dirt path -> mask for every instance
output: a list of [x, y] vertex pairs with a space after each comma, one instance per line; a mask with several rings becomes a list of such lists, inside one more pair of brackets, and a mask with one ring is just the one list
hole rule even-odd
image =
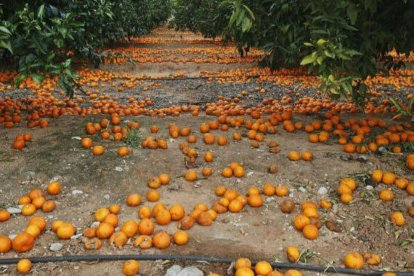
[[[169, 137], [168, 125], [173, 122], [182, 127], [190, 127], [199, 140], [193, 147], [201, 154], [211, 150], [216, 157], [212, 165], [199, 160], [197, 171], [206, 165], [214, 169], [211, 177], [191, 183], [182, 178], [186, 169], [183, 155], [178, 147], [184, 138], [168, 139], [169, 150], [134, 149], [133, 153], [125, 158], [116, 157], [117, 143], [113, 141], [102, 141], [107, 150], [104, 156], [96, 157], [80, 147], [79, 137], [84, 137], [85, 122], [98, 122], [104, 116], [67, 116], [51, 121], [48, 129], [32, 129], [33, 142], [23, 151], [11, 150], [10, 145], [17, 134], [28, 130], [20, 126], [11, 130], [0, 129], [0, 208], [16, 207], [17, 198], [33, 188], [44, 188], [52, 180], [60, 180], [64, 190], [56, 199], [58, 208], [52, 213], [45, 215], [49, 223], [59, 218], [71, 222], [80, 230], [94, 223], [93, 211], [116, 202], [121, 205], [120, 225], [128, 219], [137, 219], [137, 208], [128, 207], [124, 204], [126, 196], [134, 192], [145, 196], [147, 179], [165, 172], [172, 176], [171, 185], [162, 188], [160, 201], [169, 206], [175, 203], [182, 203], [188, 213], [196, 203], [204, 203], [210, 206], [219, 199], [214, 194], [215, 187], [221, 184], [245, 194], [250, 186], [262, 187], [265, 183], [284, 184], [290, 189], [289, 197], [298, 204], [294, 213], [289, 215], [281, 213], [278, 205], [285, 199], [280, 197], [267, 197], [263, 208], [245, 208], [240, 214], [224, 213], [209, 227], [195, 226], [189, 231], [191, 239], [188, 245], [182, 247], [174, 245], [163, 251], [152, 249], [141, 251], [129, 244], [121, 250], [114, 249], [105, 242], [103, 248], [97, 252], [85, 251], [81, 238], [68, 241], [59, 241], [53, 232], [48, 231], [38, 239], [33, 250], [26, 254], [7, 253], [1, 257], [16, 257], [75, 254], [188, 254], [236, 258], [242, 256], [258, 259], [266, 259], [286, 262], [285, 248], [292, 245], [309, 252], [311, 264], [342, 266], [342, 258], [348, 251], [372, 252], [382, 255], [382, 265], [367, 268], [404, 270], [413, 268], [414, 242], [401, 246], [401, 241], [413, 239], [414, 219], [407, 216], [407, 225], [398, 230], [387, 221], [392, 210], [405, 210], [414, 204], [414, 198], [404, 191], [395, 189], [396, 200], [388, 205], [377, 199], [377, 193], [383, 186], [368, 187], [359, 180], [354, 203], [347, 205], [339, 203], [336, 190], [340, 178], [364, 176], [377, 168], [392, 171], [399, 176], [413, 180], [413, 176], [404, 167], [404, 156], [399, 154], [366, 154], [363, 159], [345, 154], [340, 146], [331, 142], [311, 144], [303, 132], [287, 133], [279, 125], [277, 134], [269, 135], [266, 141], [275, 140], [280, 144], [281, 152], [277, 154], [268, 151], [266, 143], [262, 143], [258, 149], [252, 148], [248, 139], [236, 142], [231, 139], [233, 131], [246, 135], [246, 130], [213, 131], [215, 135], [226, 135], [230, 142], [226, 147], [205, 145], [198, 130], [201, 123], [211, 121], [216, 117], [202, 115], [197, 117], [183, 115], [178, 118], [172, 117], [160, 118], [124, 116], [126, 120], [138, 121], [141, 125], [140, 137], [150, 136], [149, 127], [154, 124], [160, 127], [159, 137]], [[281, 99], [288, 88], [269, 83], [221, 83], [204, 80], [160, 81], [158, 86], [148, 87], [150, 81], [142, 83], [134, 90], [119, 95], [108, 87], [102, 94], [113, 95], [122, 102], [130, 95], [142, 98], [151, 97], [155, 109], [174, 104], [183, 104], [191, 102], [207, 103], [217, 100], [217, 96], [234, 97], [245, 89], [252, 93], [241, 101], [247, 106], [257, 104], [267, 97]], [[189, 76], [199, 76], [201, 71], [216, 71], [240, 68], [241, 64], [193, 63], [179, 63], [162, 62], [122, 65], [106, 65], [101, 69], [135, 75], [167, 76], [183, 73]], [[306, 240], [292, 225], [293, 217], [299, 213], [300, 203], [307, 200], [318, 201], [322, 198], [329, 198], [334, 204], [334, 208], [327, 211], [321, 211], [321, 220], [335, 219], [343, 226], [340, 234], [322, 227], [317, 241]], [[32, 275], [121, 275], [121, 262], [73, 263], [35, 265]], [[24, 229], [29, 218], [17, 215], [7, 222], [0, 225], [2, 233], [16, 234]], [[230, 162], [239, 162], [245, 167], [247, 176], [241, 179], [221, 177], [220, 173]], [[173, 263], [159, 262], [142, 262], [142, 275], [162, 275]], [[293, 150], [302, 151], [311, 150], [315, 156], [312, 162], [292, 162], [287, 159], [288, 152]], [[227, 276], [227, 266], [212, 264], [192, 263], [207, 273], [214, 272]], [[306, 124], [321, 117], [295, 115], [295, 120]], [[157, 230], [165, 230], [172, 235], [178, 224], [172, 223], [167, 226], [156, 226]], [[57, 253], [49, 251], [52, 242], [61, 242], [64, 247]], [[167, 52], [178, 45], [164, 43], [155, 46]], [[14, 265], [0, 269], [4, 274], [15, 275]], [[276, 165], [279, 169], [278, 174], [268, 174], [269, 165]], [[149, 37], [155, 38], [176, 37], [161, 32]], [[266, 90], [267, 94], [253, 93], [258, 85]], [[206, 45], [201, 43], [194, 49], [205, 49]], [[247, 68], [255, 65], [243, 62], [242, 66]], [[143, 202], [144, 206], [152, 207], [154, 203]], [[307, 272], [303, 275], [325, 275]], [[207, 47], [222, 47], [213, 43]], [[297, 88], [300, 93], [310, 93]], [[388, 123], [390, 116], [383, 116]], [[344, 120], [352, 116], [344, 115]], [[149, 42], [145, 47], [152, 48]]]

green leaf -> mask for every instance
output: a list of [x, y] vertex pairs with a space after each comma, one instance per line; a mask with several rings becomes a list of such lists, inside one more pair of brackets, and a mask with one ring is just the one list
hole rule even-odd
[[11, 33], [6, 27], [2, 26], [0, 26], [0, 31], [9, 35], [11, 35]]
[[45, 78], [46, 77], [42, 74], [32, 73], [30, 76], [34, 81], [40, 84], [41, 83], [42, 83]]
[[327, 40], [320, 38], [322, 39], [319, 39], [316, 43], [316, 44], [318, 47], [322, 47], [327, 41]]
[[26, 80], [27, 74], [21, 74], [16, 78], [15, 82], [17, 86], [20, 85], [21, 81], [22, 82], [25, 78]]
[[308, 47], [313, 47], [314, 45], [312, 43], [306, 42], [303, 44]]
[[38, 10], [37, 17], [41, 19], [43, 19], [45, 12], [45, 6], [43, 5], [41, 5]]
[[316, 54], [315, 56], [313, 53], [310, 55], [308, 55], [303, 58], [300, 64], [301, 65], [305, 65], [310, 64], [314, 62], [315, 62], [316, 58]]
[[358, 11], [355, 5], [353, 4], [349, 4], [348, 8], [347, 9], [347, 14], [350, 19], [351, 24], [354, 25], [355, 25], [357, 19], [358, 13]]

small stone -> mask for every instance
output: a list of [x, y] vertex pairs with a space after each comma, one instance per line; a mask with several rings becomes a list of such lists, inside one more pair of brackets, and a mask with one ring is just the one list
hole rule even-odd
[[254, 175], [252, 174], [255, 172], [250, 171], [252, 172], [248, 172], [247, 175], [248, 176]]
[[54, 252], [60, 251], [63, 247], [63, 244], [59, 243], [52, 243], [50, 246], [50, 250]]
[[369, 190], [373, 190], [375, 188], [373, 186], [369, 185], [365, 187], [367, 188], [365, 189]]
[[173, 266], [169, 268], [166, 272], [165, 276], [177, 276], [180, 272], [182, 269], [182, 267], [178, 265], [173, 265]]
[[72, 193], [72, 195], [79, 195], [83, 194], [83, 191], [79, 190], [73, 190]]
[[78, 136], [74, 136], [73, 138], [72, 136], [72, 139], [76, 140], [80, 140], [78, 141], [82, 140], [82, 138]]
[[96, 221], [92, 223], [90, 227], [93, 228], [97, 228], [99, 226], [100, 222]]
[[318, 190], [318, 194], [323, 195], [327, 194], [328, 192], [327, 188], [324, 187], [320, 187]]
[[199, 269], [198, 268], [193, 266], [188, 266], [190, 267], [186, 267], [180, 271], [177, 275], [178, 276], [203, 276], [203, 272]]
[[123, 168], [118, 166], [116, 168], [115, 166], [115, 171], [122, 172], [123, 170]]
[[299, 189], [299, 191], [304, 193], [308, 191], [303, 187], [299, 187], [298, 191]]
[[74, 240], [79, 238], [83, 236], [83, 234], [81, 233], [79, 234], [73, 235], [71, 238], [71, 240]]
[[104, 197], [104, 199], [109, 200], [110, 199], [110, 195], [109, 194], [105, 194]]
[[9, 236], [10, 240], [12, 240], [18, 235], [16, 234], [10, 234]]
[[10, 207], [6, 209], [8, 210], [7, 211], [11, 214], [20, 214], [21, 212], [21, 207]]

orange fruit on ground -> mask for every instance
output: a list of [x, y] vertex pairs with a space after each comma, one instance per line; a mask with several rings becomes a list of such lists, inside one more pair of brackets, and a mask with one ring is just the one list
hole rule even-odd
[[33, 189], [29, 194], [30, 199], [33, 200], [38, 197], [39, 197], [43, 196], [43, 192], [39, 189]]
[[204, 177], [208, 177], [212, 175], [213, 172], [211, 168], [205, 167], [202, 169], [202, 174]]
[[160, 196], [159, 192], [153, 189], [151, 189], [147, 192], [146, 197], [146, 199], [150, 202], [155, 202], [159, 200]]
[[209, 214], [213, 221], [216, 220], [216, 219], [218, 215], [216, 211], [212, 209], [210, 209], [206, 212]]
[[18, 203], [19, 205], [23, 205], [31, 203], [31, 198], [28, 196], [21, 196], [20, 198], [19, 196]]
[[111, 214], [115, 214], [115, 215], [119, 213], [121, 209], [120, 205], [118, 204], [113, 204], [108, 207], [110, 208], [108, 208]]
[[398, 188], [403, 190], [406, 189], [409, 183], [409, 181], [405, 178], [397, 178], [395, 182], [395, 184]]
[[85, 228], [83, 231], [83, 236], [88, 238], [92, 238], [96, 237], [96, 228]]
[[111, 213], [107, 215], [103, 221], [103, 222], [108, 223], [114, 226], [115, 227], [117, 227], [119, 222], [118, 216], [114, 214], [111, 214]]
[[240, 178], [244, 176], [245, 175], [245, 171], [243, 167], [241, 166], [237, 166], [233, 171], [234, 176], [238, 178]]
[[53, 232], [57, 232], [58, 228], [65, 222], [61, 220], [57, 220], [53, 222], [51, 226], [51, 228]]
[[58, 228], [56, 233], [59, 238], [65, 240], [70, 239], [76, 232], [76, 228], [70, 223], [62, 223]]
[[284, 276], [302, 276], [302, 273], [299, 271], [294, 269], [290, 269], [288, 270], [287, 270]]
[[138, 213], [138, 217], [141, 219], [146, 218], [150, 218], [151, 216], [151, 209], [148, 207], [146, 206], [142, 206], [144, 207], [139, 208]]
[[141, 203], [141, 199], [142, 200], [140, 195], [138, 194], [131, 194], [127, 197], [126, 202], [126, 204], [131, 207], [133, 207], [137, 206]]
[[305, 226], [302, 231], [305, 238], [311, 240], [315, 240], [319, 235], [319, 230], [316, 226], [312, 224], [309, 224]]
[[340, 185], [344, 185], [348, 186], [351, 190], [352, 191], [354, 191], [356, 188], [356, 183], [354, 179], [350, 178], [344, 178], [340, 181]]
[[380, 191], [379, 196], [380, 199], [385, 202], [393, 201], [394, 197], [394, 192], [392, 190], [386, 189], [384, 189]]
[[261, 195], [255, 194], [251, 195], [247, 198], [247, 200], [248, 204], [252, 207], [259, 207], [263, 205], [263, 197], [262, 199]]
[[300, 251], [295, 247], [289, 246], [286, 251], [287, 255], [287, 257], [290, 263], [291, 262], [296, 263], [299, 259], [300, 255]]
[[208, 153], [207, 151], [204, 155], [204, 160], [207, 162], [212, 162], [214, 159], [213, 153], [212, 153], [208, 151]]
[[383, 177], [383, 171], [381, 170], [375, 170], [373, 171], [372, 172], [371, 177], [374, 181], [379, 182], [381, 182]]
[[215, 190], [215, 194], [218, 196], [223, 196], [227, 189], [225, 186], [221, 185], [220, 185], [216, 187]]
[[185, 175], [185, 180], [192, 182], [192, 181], [196, 181], [198, 177], [197, 176], [197, 172], [194, 170], [191, 169], [187, 171]]
[[408, 183], [406, 190], [408, 193], [409, 194], [414, 196], [414, 182], [409, 184]]
[[7, 210], [0, 210], [0, 222], [4, 222], [8, 220], [9, 220], [11, 215], [10, 214]]
[[173, 235], [173, 239], [175, 244], [180, 245], [184, 245], [188, 243], [189, 239], [189, 237], [188, 232], [180, 230], [178, 231], [176, 231]]
[[236, 260], [235, 264], [235, 268], [236, 270], [240, 268], [251, 268], [252, 265], [250, 259], [246, 258], [240, 258]]
[[[106, 223], [102, 222], [102, 224], [101, 222], [97, 228], [96, 233], [96, 234], [98, 238], [102, 239], [106, 239], [110, 238], [110, 237], [114, 232], [114, 226], [108, 223]], [[59, 227], [58, 232], [59, 230], [62, 227]]]
[[37, 225], [33, 224], [29, 224], [25, 230], [25, 232], [29, 233], [31, 235], [35, 238], [38, 238], [40, 236], [41, 232], [41, 230]]
[[90, 250], [97, 250], [101, 248], [102, 246], [102, 241], [100, 239], [93, 237], [95, 238], [87, 239], [84, 243], [84, 245], [85, 249]]
[[122, 232], [126, 234], [127, 237], [133, 237], [138, 231], [138, 224], [133, 220], [128, 220], [122, 225], [121, 230]]
[[30, 260], [28, 259], [22, 259], [20, 260], [19, 260], [16, 266], [17, 271], [22, 274], [24, 274], [29, 273], [32, 267], [32, 264]]
[[340, 197], [340, 201], [345, 204], [350, 203], [353, 199], [352, 195], [350, 194], [342, 194]]
[[202, 212], [197, 216], [197, 223], [200, 225], [204, 226], [208, 226], [212, 224], [213, 220], [212, 216], [208, 212], [204, 211], [200, 211]]
[[394, 183], [396, 179], [396, 175], [394, 173], [390, 172], [386, 172], [383, 174], [382, 181], [383, 183], [389, 185], [395, 184]]
[[170, 182], [170, 176], [168, 174], [164, 173], [162, 174], [160, 174], [159, 177], [158, 177], [162, 185], [168, 185]]
[[356, 269], [362, 269], [364, 265], [364, 261], [363, 257], [360, 253], [356, 252], [349, 252], [344, 258], [344, 263], [347, 268]]
[[275, 186], [274, 185], [270, 183], [266, 183], [263, 188], [263, 193], [267, 196], [273, 196], [275, 194], [276, 190]]
[[219, 136], [217, 140], [217, 144], [221, 146], [223, 146], [227, 144], [227, 142], [228, 144], [227, 137], [223, 136]]
[[136, 238], [133, 244], [134, 247], [138, 247], [142, 249], [148, 249], [152, 247], [153, 245], [151, 236], [145, 235], [140, 235], [140, 236]]
[[42, 211], [45, 212], [51, 212], [56, 208], [56, 204], [54, 200], [47, 200], [42, 206]]
[[169, 247], [170, 243], [171, 242], [170, 237], [166, 232], [160, 231], [153, 236], [153, 243], [156, 248], [160, 249], [164, 249], [168, 247]]
[[10, 251], [12, 247], [12, 242], [8, 236], [0, 235], [0, 253], [6, 253]]
[[35, 238], [33, 236], [26, 232], [22, 232], [15, 237], [12, 242], [12, 246], [15, 251], [19, 253], [24, 252], [30, 251], [33, 247], [35, 242]]
[[321, 199], [320, 202], [320, 204], [321, 208], [326, 209], [328, 209], [332, 207], [332, 203], [329, 201], [325, 199]]
[[184, 217], [185, 213], [185, 211], [184, 207], [180, 204], [174, 204], [170, 207], [169, 211], [171, 215], [171, 219], [174, 221], [176, 221], [180, 220]]
[[277, 185], [275, 192], [277, 196], [282, 197], [287, 196], [289, 192], [289, 189], [284, 185], [279, 185], [278, 187]]
[[29, 216], [33, 215], [36, 211], [36, 206], [30, 203], [28, 204], [23, 205], [21, 212], [23, 216]]
[[233, 174], [233, 170], [230, 168], [227, 167], [223, 169], [222, 172], [222, 176], [226, 178], [228, 178], [232, 176]]
[[307, 161], [309, 161], [313, 160], [313, 153], [309, 151], [304, 151], [301, 155], [302, 160]]
[[[234, 189], [227, 189], [224, 194], [224, 198], [228, 200], [229, 201], [230, 201], [237, 198], [238, 196], [238, 192]], [[225, 205], [225, 206], [229, 206], [227, 205], [229, 204]]]
[[98, 145], [94, 146], [93, 145], [91, 152], [92, 150], [92, 154], [98, 156], [100, 156], [104, 154], [105, 150], [106, 149], [102, 146]]
[[194, 224], [195, 221], [193, 217], [189, 216], [185, 216], [184, 218], [179, 221], [178, 228], [183, 230], [187, 230], [192, 228]]
[[141, 220], [138, 225], [138, 232], [142, 235], [151, 235], [153, 232], [155, 227], [153, 222], [149, 219], [147, 218], [145, 218]]
[[244, 206], [242, 202], [240, 200], [236, 199], [233, 200], [229, 203], [228, 208], [230, 212], [237, 213], [241, 211]]
[[47, 189], [47, 193], [50, 195], [58, 195], [60, 193], [61, 189], [61, 184], [59, 182], [53, 181], [55, 182], [51, 182], [48, 186]]
[[128, 155], [129, 154], [129, 150], [128, 147], [123, 146], [123, 147], [118, 148], [117, 153], [118, 156], [123, 157]]
[[105, 208], [99, 208], [95, 213], [95, 219], [100, 222], [102, 222], [110, 213], [109, 209]]
[[122, 270], [124, 274], [124, 275], [129, 276], [134, 276], [138, 274], [140, 269], [140, 265], [138, 261], [134, 260], [129, 260], [123, 264]]
[[235, 276], [254, 276], [255, 274], [251, 268], [243, 267], [238, 269], [237, 269], [235, 273]]
[[304, 202], [303, 202], [301, 206], [302, 210], [302, 211], [308, 208], [312, 208], [317, 210], [318, 207], [316, 203], [312, 201], [306, 201]]
[[297, 215], [294, 220], [294, 226], [297, 230], [302, 231], [305, 226], [310, 224], [310, 218], [309, 218], [304, 215]]
[[159, 177], [155, 177], [148, 179], [147, 184], [148, 187], [153, 189], [157, 189], [158, 188], [162, 185], [161, 180]]
[[381, 262], [381, 257], [378, 255], [377, 254], [365, 253], [363, 257], [364, 257], [365, 262], [370, 265], [379, 265]]
[[272, 271], [273, 270], [271, 264], [266, 261], [259, 261], [255, 266], [255, 273], [259, 275], [267, 275], [271, 273]]
[[251, 195], [256, 194], [256, 195], [260, 194], [260, 190], [256, 187], [255, 186], [251, 186], [251, 188], [250, 186], [247, 192], [247, 195]]
[[166, 225], [170, 223], [171, 221], [171, 215], [169, 211], [165, 209], [161, 209], [156, 213], [155, 217], [155, 221], [156, 219], [157, 224], [162, 225]]
[[290, 161], [296, 161], [300, 160], [300, 156], [301, 156], [299, 152], [297, 151], [291, 151], [290, 153], [289, 151], [288, 157]]
[[119, 249], [121, 248], [127, 243], [128, 239], [127, 235], [123, 232], [116, 232], [112, 234], [109, 240], [109, 244], [118, 248]]
[[337, 189], [337, 193], [340, 195], [347, 194], [352, 194], [352, 189], [348, 186], [344, 184], [340, 184]]
[[93, 143], [92, 139], [87, 137], [81, 139], [81, 144], [83, 148], [87, 149], [91, 147]]
[[156, 203], [153, 207], [151, 211], [151, 215], [155, 217], [158, 211], [163, 209], [166, 210], [166, 208], [164, 204], [162, 203]]
[[310, 218], [318, 218], [319, 216], [317, 209], [313, 208], [305, 208], [303, 211], [303, 215], [304, 215]]
[[42, 196], [40, 197], [38, 197], [32, 200], [32, 204], [37, 208], [35, 209], [40, 209], [46, 201], [46, 199]]
[[390, 218], [393, 223], [397, 226], [402, 226], [406, 224], [404, 216], [401, 212], [397, 211], [395, 212], [393, 212]]

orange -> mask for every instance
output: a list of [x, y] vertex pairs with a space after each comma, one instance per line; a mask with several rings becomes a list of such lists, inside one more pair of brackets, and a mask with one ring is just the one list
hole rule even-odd
[[138, 229], [138, 224], [133, 220], [128, 220], [122, 225], [121, 230], [122, 232], [126, 234], [127, 237], [132, 237], [137, 233]]
[[115, 227], [117, 227], [119, 222], [118, 216], [114, 214], [108, 214], [103, 221], [103, 222], [108, 223], [114, 226]]
[[300, 251], [295, 247], [289, 246], [286, 251], [287, 253], [287, 257], [289, 261], [294, 263], [298, 261], [300, 256]]
[[76, 229], [75, 228], [72, 224], [68, 223], [62, 223], [58, 228], [56, 233], [59, 238], [65, 240], [69, 239], [76, 233]]
[[240, 178], [244, 176], [245, 175], [245, 171], [243, 167], [241, 166], [237, 166], [239, 167], [236, 167], [233, 171], [234, 176], [238, 178]]
[[24, 252], [30, 251], [33, 247], [35, 242], [35, 238], [33, 236], [26, 232], [22, 232], [15, 237], [12, 242], [12, 246], [15, 251], [19, 253]]
[[184, 245], [188, 243], [189, 239], [189, 237], [188, 232], [180, 230], [178, 231], [176, 231], [173, 235], [173, 239], [175, 244], [180, 245]]
[[35, 189], [33, 190], [29, 193], [30, 200], [31, 198], [32, 202], [35, 198], [43, 196], [43, 192], [39, 189]]
[[405, 220], [404, 216], [401, 212], [397, 211], [398, 212], [393, 212], [390, 218], [393, 223], [397, 226], [401, 226], [405, 225]]
[[300, 156], [301, 156], [299, 152], [295, 151], [290, 151], [292, 152], [289, 152], [288, 156], [289, 160], [293, 161], [297, 161], [300, 160]]
[[150, 202], [155, 202], [159, 200], [160, 196], [159, 192], [153, 189], [151, 189], [147, 192], [146, 197], [146, 199]]
[[176, 221], [180, 220], [184, 217], [185, 213], [184, 207], [180, 204], [174, 204], [170, 207], [169, 211], [171, 215], [171, 219], [174, 221]]
[[347, 268], [356, 269], [362, 269], [364, 265], [364, 261], [363, 257], [360, 253], [356, 252], [349, 252], [344, 258], [344, 263]]
[[48, 185], [47, 190], [48, 194], [51, 195], [57, 195], [59, 194], [61, 190], [61, 186], [59, 182], [53, 181], [55, 182], [52, 182]]
[[134, 260], [129, 260], [123, 264], [122, 270], [124, 274], [124, 275], [129, 276], [134, 276], [138, 274], [140, 269], [140, 265], [138, 261]]
[[6, 210], [0, 210], [0, 222], [4, 222], [10, 219], [10, 213]]
[[235, 267], [236, 270], [240, 268], [251, 268], [252, 265], [250, 260], [247, 258], [240, 258], [236, 260]]
[[118, 248], [119, 249], [121, 248], [127, 243], [128, 239], [127, 235], [123, 232], [116, 232], [112, 234], [109, 240], [109, 244]]
[[272, 266], [268, 262], [264, 261], [259, 261], [255, 266], [255, 273], [259, 275], [267, 275], [271, 273], [273, 269], [272, 270]]
[[240, 267], [242, 268], [237, 269], [235, 273], [235, 276], [254, 276], [255, 274], [250, 268], [244, 267]]
[[374, 170], [371, 175], [371, 177], [374, 181], [379, 182], [381, 182], [383, 177], [383, 171], [381, 170]]
[[[114, 226], [108, 223], [103, 222], [101, 223], [100, 223], [96, 231], [96, 234], [98, 238], [102, 239], [106, 239], [110, 238], [110, 237], [114, 232]], [[59, 229], [62, 227], [59, 227], [58, 231], [59, 233]]]
[[225, 186], [221, 185], [220, 185], [216, 187], [215, 190], [215, 194], [218, 196], [223, 196], [227, 189]]
[[170, 176], [168, 174], [164, 173], [159, 175], [159, 179], [162, 185], [168, 185], [170, 182]]
[[236, 199], [233, 200], [229, 203], [228, 208], [230, 211], [231, 212], [235, 213], [240, 212], [244, 205], [243, 204], [240, 200]]
[[146, 206], [142, 206], [144, 207], [139, 208], [138, 213], [138, 217], [141, 219], [146, 218], [150, 218], [151, 216], [151, 209], [148, 207]]
[[33, 215], [36, 211], [36, 206], [30, 203], [28, 204], [23, 205], [22, 210], [22, 212], [21, 210], [23, 216], [29, 216]]
[[57, 232], [58, 228], [65, 222], [61, 220], [57, 220], [53, 222], [51, 226], [51, 228], [53, 232]]
[[29, 224], [25, 230], [25, 232], [29, 233], [31, 235], [35, 238], [38, 238], [39, 237], [41, 233], [41, 229], [36, 225], [34, 224], [30, 224], [30, 226]]
[[289, 192], [288, 188], [284, 185], [279, 185], [278, 187], [277, 185], [275, 192], [277, 196], [282, 197], [287, 196]]
[[129, 154], [129, 150], [128, 147], [123, 146], [123, 147], [118, 148], [117, 153], [118, 156], [123, 157], [127, 156]]
[[99, 208], [95, 213], [95, 219], [100, 222], [102, 222], [110, 213], [109, 209], [105, 208]]
[[157, 224], [162, 225], [166, 225], [170, 223], [171, 221], [171, 215], [169, 211], [165, 209], [161, 209], [156, 213], [155, 217]]
[[6, 253], [10, 251], [12, 247], [12, 242], [8, 236], [6, 236], [0, 235], [0, 253]]
[[48, 200], [44, 202], [42, 206], [42, 211], [45, 212], [51, 212], [56, 208], [56, 204], [54, 200]]
[[38, 197], [32, 200], [32, 204], [37, 208], [35, 209], [40, 209], [42, 206], [46, 201], [46, 200], [43, 196], [39, 196], [41, 197]]
[[188, 181], [192, 182], [197, 180], [197, 172], [194, 170], [191, 169], [187, 171], [185, 175], [185, 179]]
[[164, 249], [168, 247], [169, 247], [170, 243], [171, 242], [170, 237], [166, 232], [160, 231], [153, 236], [153, 243], [156, 248], [160, 249]]
[[140, 236], [136, 238], [133, 244], [134, 247], [138, 247], [142, 249], [148, 249], [152, 247], [153, 245], [151, 236], [145, 235], [140, 235]]
[[314, 240], [319, 236], [319, 232], [318, 228], [314, 225], [313, 224], [309, 224], [305, 226], [302, 231], [305, 238], [310, 240]]
[[274, 185], [270, 183], [266, 183], [263, 188], [263, 193], [267, 196], [273, 196], [275, 194], [276, 190], [275, 186]]
[[99, 156], [104, 154], [105, 150], [105, 148], [103, 146], [97, 145], [92, 147], [92, 151], [93, 155], [95, 155]]
[[389, 185], [395, 184], [394, 183], [396, 179], [396, 175], [394, 173], [390, 172], [386, 172], [383, 174], [382, 181], [383, 183]]
[[340, 201], [345, 204], [349, 203], [351, 202], [353, 198], [351, 194], [342, 194], [340, 197]]
[[141, 220], [138, 225], [138, 232], [142, 235], [150, 235], [153, 233], [154, 229], [154, 224], [150, 219], [146, 218], [145, 218]]
[[140, 195], [138, 194], [131, 194], [127, 197], [126, 202], [126, 204], [129, 206], [133, 207], [137, 206], [141, 203], [141, 199], [142, 200]]
[[354, 179], [350, 178], [345, 178], [340, 181], [340, 185], [344, 185], [348, 186], [351, 190], [352, 191], [354, 191], [356, 188], [356, 183]]
[[294, 225], [297, 230], [302, 231], [305, 226], [310, 224], [310, 219], [304, 215], [297, 215], [294, 220]]
[[259, 207], [263, 205], [263, 199], [260, 195], [256, 194], [252, 194], [254, 195], [250, 195], [247, 199], [248, 204], [252, 207]]
[[31, 261], [28, 259], [23, 259], [19, 260], [16, 266], [17, 271], [22, 274], [25, 274], [30, 272], [32, 265]]
[[120, 205], [116, 204], [113, 204], [108, 207], [110, 208], [108, 208], [111, 214], [117, 214], [119, 213], [121, 209]]
[[86, 149], [90, 148], [91, 147], [93, 142], [91, 138], [85, 137], [86, 138], [82, 138], [81, 143], [82, 147]]
[[233, 170], [230, 168], [227, 167], [223, 169], [222, 174], [223, 177], [228, 178], [232, 176], [233, 174]]
[[392, 191], [388, 189], [384, 189], [382, 190], [381, 190], [379, 194], [379, 198], [383, 201], [387, 202], [389, 201], [393, 201], [394, 197], [394, 195], [393, 191]]

